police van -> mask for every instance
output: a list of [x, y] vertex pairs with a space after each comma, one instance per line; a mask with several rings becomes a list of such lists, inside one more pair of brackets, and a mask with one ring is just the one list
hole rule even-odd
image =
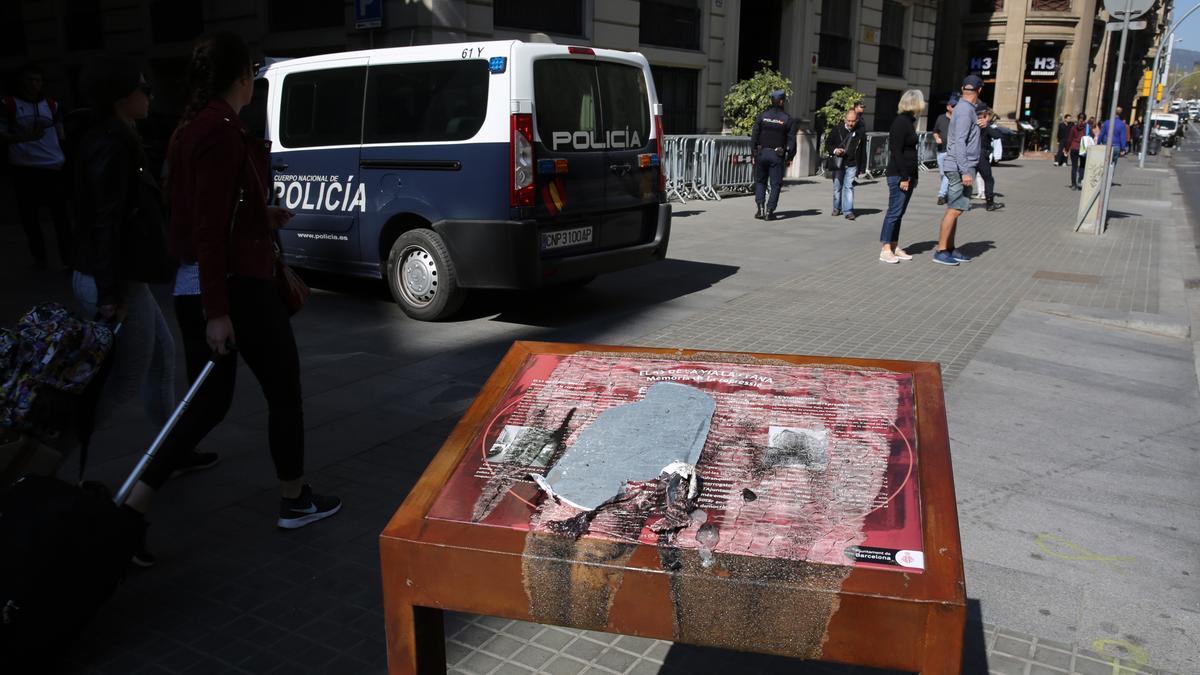
[[427, 321], [448, 317], [460, 307], [468, 289], [528, 289], [547, 285], [587, 283], [595, 276], [664, 259], [672, 220], [663, 175], [661, 112], [647, 61], [638, 53], [518, 41], [499, 41], [380, 49], [275, 61], [259, 72], [256, 97], [262, 135], [271, 142], [271, 170], [276, 203], [296, 213], [281, 235], [287, 263], [298, 267], [385, 279], [396, 301], [409, 316]]

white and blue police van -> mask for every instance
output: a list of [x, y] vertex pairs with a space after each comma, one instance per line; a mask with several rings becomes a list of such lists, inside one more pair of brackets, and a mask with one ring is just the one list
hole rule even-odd
[[255, 102], [247, 109], [270, 144], [275, 202], [296, 214], [281, 234], [286, 261], [296, 267], [385, 279], [396, 301], [409, 316], [427, 321], [448, 317], [460, 307], [468, 289], [528, 289], [549, 285], [586, 283], [597, 275], [658, 261], [666, 257], [671, 218], [662, 169], [661, 111], [646, 58], [637, 53], [521, 41], [500, 41], [378, 49], [275, 61], [260, 71]]

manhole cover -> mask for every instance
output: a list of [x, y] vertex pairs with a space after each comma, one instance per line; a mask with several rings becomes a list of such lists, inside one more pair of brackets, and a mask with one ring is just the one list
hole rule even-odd
[[1097, 285], [1101, 283], [1102, 277], [1098, 276], [1064, 272], [1046, 271], [1043, 270], [1034, 272], [1032, 277], [1038, 279]]

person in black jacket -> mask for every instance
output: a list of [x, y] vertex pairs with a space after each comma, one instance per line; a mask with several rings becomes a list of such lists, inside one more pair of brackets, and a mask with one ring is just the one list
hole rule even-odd
[[986, 203], [986, 211], [991, 212], [1004, 207], [1004, 203], [996, 203], [994, 189], [995, 185], [990, 158], [990, 149], [995, 139], [999, 137], [999, 132], [995, 130], [992, 124], [991, 108], [985, 103], [980, 101], [977, 107], [977, 118], [980, 129], [980, 153], [976, 168], [983, 185]]
[[1056, 166], [1063, 166], [1067, 161], [1067, 156], [1073, 124], [1072, 116], [1069, 114], [1065, 114], [1062, 122], [1058, 125], [1056, 139], [1058, 143], [1058, 150], [1056, 154], [1055, 162]]
[[886, 170], [886, 178], [889, 190], [889, 200], [880, 235], [881, 249], [879, 260], [886, 263], [897, 263], [903, 260], [911, 260], [912, 256], [898, 246], [902, 220], [918, 180], [918, 160], [916, 120], [925, 110], [924, 94], [919, 90], [908, 90], [902, 95], [898, 108], [898, 113], [891, 126], [888, 140], [889, 158]]
[[[784, 169], [793, 159], [797, 151], [794, 121], [783, 108], [786, 103], [786, 93], [781, 89], [770, 93], [771, 105], [757, 116], [752, 128], [751, 142], [755, 155], [755, 199], [757, 208], [755, 219], [775, 220], [774, 213], [778, 204]], [[770, 194], [768, 199], [768, 178]]]
[[[107, 420], [116, 408], [141, 395], [148, 420], [157, 428], [165, 425], [175, 406], [175, 349], [171, 331], [148, 285], [166, 282], [172, 273], [165, 247], [165, 221], [161, 191], [151, 171], [134, 124], [149, 115], [150, 90], [136, 61], [114, 58], [93, 59], [84, 72], [82, 84], [92, 109], [92, 118], [77, 145], [73, 168], [76, 269], [73, 279], [73, 293], [86, 316], [121, 322], [112, 357], [112, 368], [102, 390], [96, 412], [97, 426]], [[218, 459], [215, 453], [193, 453], [183, 461], [194, 467], [212, 466]], [[146, 567], [154, 562], [141, 546], [133, 561]]]
[[848, 221], [856, 218], [853, 208], [854, 181], [860, 167], [866, 166], [866, 151], [865, 134], [858, 123], [858, 114], [852, 110], [846, 113], [844, 123], [833, 128], [827, 133], [825, 142], [826, 164], [833, 180], [833, 197], [832, 216], [836, 217], [844, 213]]

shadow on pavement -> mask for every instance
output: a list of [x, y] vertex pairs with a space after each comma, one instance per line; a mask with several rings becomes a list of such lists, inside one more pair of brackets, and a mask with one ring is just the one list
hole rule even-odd
[[880, 209], [868, 208], [855, 208], [854, 213], [859, 217], [873, 215], [878, 214], [884, 212]]
[[798, 210], [780, 211], [776, 212], [776, 219], [780, 220], [808, 216], [820, 215], [822, 212], [818, 209], [807, 209], [803, 210]]
[[915, 255], [931, 251], [935, 249], [937, 245], [936, 241], [931, 240], [929, 241], [916, 242], [903, 246], [903, 247], [907, 253]]
[[[822, 662], [808, 661], [777, 656], [745, 653], [713, 648], [674, 644], [668, 652], [658, 675], [724, 675], [728, 673], [747, 674], [787, 673], [833, 675], [887, 675], [903, 672]], [[966, 675], [987, 674], [986, 638], [979, 599], [967, 599], [967, 618], [963, 639], [963, 655], [961, 672]]]
[[994, 241], [983, 241], [971, 242], [955, 247], [964, 254], [974, 258], [979, 257], [991, 250], [996, 248]]
[[652, 274], [618, 274], [603, 276], [585, 287], [567, 285], [532, 291], [481, 292], [473, 295], [459, 314], [465, 319], [496, 314], [494, 321], [545, 327], [561, 327], [600, 317], [637, 312], [645, 308], [704, 290], [737, 273], [740, 267], [685, 260], [667, 259], [645, 269]]

